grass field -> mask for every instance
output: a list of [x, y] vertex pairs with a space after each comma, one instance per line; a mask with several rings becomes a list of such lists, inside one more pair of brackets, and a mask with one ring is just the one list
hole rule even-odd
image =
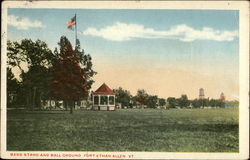
[[80, 151], [138, 151], [173, 152], [239, 152], [238, 115], [238, 109], [172, 109], [168, 110], [152, 109], [123, 109], [114, 111], [91, 111], [83, 110], [75, 111], [72, 115], [65, 111], [47, 111], [32, 113], [20, 113], [8, 111], [7, 120], [7, 150], [16, 151]]

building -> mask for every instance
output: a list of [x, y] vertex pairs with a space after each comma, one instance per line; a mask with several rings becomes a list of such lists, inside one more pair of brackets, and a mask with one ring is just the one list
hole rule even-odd
[[115, 110], [115, 94], [104, 82], [94, 93], [93, 91], [92, 98], [92, 109], [95, 110]]
[[205, 97], [204, 90], [205, 89], [201, 88], [199, 90], [199, 99], [204, 99]]
[[226, 99], [224, 94], [223, 91], [220, 95], [220, 100], [224, 102]]

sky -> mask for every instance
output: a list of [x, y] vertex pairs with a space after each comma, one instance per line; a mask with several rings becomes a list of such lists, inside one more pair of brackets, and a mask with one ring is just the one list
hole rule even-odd
[[104, 9], [24, 9], [10, 8], [8, 11], [8, 39], [14, 41], [19, 41], [25, 38], [35, 40], [39, 39], [46, 42], [51, 50], [54, 50], [61, 36], [64, 35], [69, 38], [73, 46], [75, 41], [75, 31], [66, 28], [67, 23], [76, 13], [77, 17], [77, 35], [85, 52], [92, 56], [94, 66], [93, 67], [98, 73], [94, 78], [95, 82], [91, 90], [95, 90], [104, 82], [113, 89], [120, 87], [130, 91], [135, 96], [137, 89], [145, 89], [150, 95], [157, 95], [162, 98], [173, 97], [180, 97], [182, 93], [187, 95], [190, 99], [198, 98], [199, 88], [204, 88], [206, 97], [213, 98], [219, 98], [222, 91], [229, 100], [239, 99], [239, 12], [235, 10], [150, 10], [143, 9], [139, 10], [120, 9], [118, 10]]

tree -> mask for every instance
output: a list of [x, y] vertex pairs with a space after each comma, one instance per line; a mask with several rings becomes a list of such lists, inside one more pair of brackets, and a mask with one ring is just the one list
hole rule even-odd
[[30, 67], [29, 71], [25, 73], [23, 72], [21, 75], [23, 82], [23, 88], [27, 91], [28, 91], [26, 96], [28, 105], [29, 103], [31, 108], [33, 111], [34, 107], [39, 107], [37, 108], [41, 109], [41, 100], [47, 99], [47, 98], [51, 96], [50, 92], [51, 74], [49, 69], [45, 67], [36, 65], [38, 66], [34, 66]]
[[237, 100], [234, 100], [230, 101], [225, 101], [225, 105], [231, 107], [238, 107], [239, 105], [239, 101]]
[[55, 57], [45, 42], [38, 40], [34, 42], [29, 39], [25, 39], [20, 42], [22, 43], [8, 41], [7, 45], [7, 53], [8, 59], [7, 63], [10, 68], [18, 67], [21, 73], [19, 76], [20, 80], [20, 87], [21, 85], [20, 91], [24, 91], [19, 93], [18, 93], [17, 97], [25, 97], [26, 101], [26, 105], [33, 109], [35, 105], [40, 107], [42, 94], [43, 95], [47, 94], [49, 89], [48, 85], [50, 81], [49, 76], [49, 69], [52, 65], [52, 61], [53, 61]]
[[168, 103], [170, 108], [175, 108], [177, 105], [177, 99], [176, 101], [175, 97], [168, 97], [167, 100]]
[[216, 107], [216, 100], [214, 99], [210, 99], [208, 103], [208, 105], [212, 107]]
[[53, 69], [53, 76], [52, 89], [53, 97], [59, 100], [63, 100], [66, 102], [66, 106], [70, 105], [70, 113], [73, 113], [73, 109], [75, 102], [82, 98], [87, 97], [89, 93], [87, 81], [89, 75], [88, 74], [84, 68], [80, 66], [80, 61], [77, 56], [77, 54], [73, 51], [72, 46], [68, 39], [64, 36], [62, 36], [59, 43], [60, 49], [59, 59], [57, 61]]
[[23, 51], [22, 50], [21, 44], [20, 44], [17, 42], [7, 41], [7, 63], [8, 67], [12, 68], [13, 67], [18, 67], [20, 71], [23, 71], [23, 68], [21, 67], [21, 63], [26, 61], [26, 57]]
[[203, 99], [202, 98], [202, 103], [203, 107], [206, 106], [206, 107], [209, 106], [209, 99], [207, 98]]
[[207, 106], [215, 107], [217, 102], [215, 101], [218, 101], [213, 99], [209, 100], [208, 98], [206, 99], [195, 99], [190, 101], [192, 104], [194, 108], [199, 108]]
[[158, 97], [156, 96], [148, 96], [147, 105], [149, 108], [156, 108], [157, 107]]
[[224, 108], [225, 106], [225, 102], [219, 99], [218, 101], [217, 99], [217, 106], [221, 107], [219, 108]]
[[20, 68], [21, 71], [24, 70], [21, 65], [22, 63], [26, 65], [27, 69], [33, 66], [43, 66], [47, 68], [51, 67], [54, 56], [51, 51], [48, 47], [46, 43], [40, 40], [36, 40], [34, 43], [31, 39], [22, 39], [21, 43], [9, 41], [7, 43], [7, 53], [8, 59], [7, 64], [12, 67], [16, 67]]
[[178, 104], [181, 108], [185, 108], [189, 106], [190, 102], [188, 99], [187, 95], [184, 94], [182, 95], [181, 96], [178, 100]]
[[17, 100], [17, 94], [20, 86], [17, 80], [14, 76], [14, 75], [9, 67], [7, 69], [7, 107], [11, 107], [11, 106], [15, 105], [15, 104]]
[[144, 89], [139, 89], [137, 92], [136, 98], [136, 102], [137, 102], [141, 105], [147, 105], [149, 95], [148, 95]]
[[117, 89], [115, 89], [113, 90], [116, 95], [116, 102], [121, 103], [122, 108], [124, 108], [126, 106], [130, 106], [131, 95], [129, 91], [125, 90], [120, 87]]
[[133, 106], [136, 106], [136, 96], [132, 96], [131, 94], [130, 99], [130, 107], [133, 108]]
[[162, 106], [166, 105], [166, 100], [163, 98], [159, 98], [159, 105]]
[[195, 99], [191, 101], [192, 104], [194, 108], [200, 108], [205, 106], [205, 102], [204, 99]]
[[97, 72], [95, 72], [92, 68], [93, 64], [92, 63], [92, 56], [91, 58], [90, 54], [85, 54], [85, 52], [82, 48], [81, 50], [80, 43], [80, 42], [77, 38], [76, 42], [76, 46], [74, 51], [75, 51], [76, 56], [79, 61], [80, 65], [83, 70], [85, 74], [85, 77], [87, 90], [90, 90], [92, 85], [94, 83], [94, 79], [93, 81], [92, 77], [97, 74]]

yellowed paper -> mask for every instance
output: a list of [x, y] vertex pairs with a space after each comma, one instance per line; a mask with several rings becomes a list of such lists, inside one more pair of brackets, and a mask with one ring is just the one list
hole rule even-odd
[[[60, 1], [27, 1], [23, 2], [15, 1], [4, 1], [2, 6], [1, 55], [1, 157], [11, 159], [247, 159], [249, 155], [249, 3], [245, 1], [134, 1]], [[95, 105], [94, 95], [89, 101], [92, 105], [83, 109], [75, 109], [72, 115], [63, 109], [54, 111], [30, 111], [12, 114], [12, 108], [8, 106], [7, 77], [8, 57], [7, 40], [21, 42], [22, 39], [43, 40], [53, 52], [56, 46], [60, 52], [57, 44], [63, 35], [69, 38], [73, 46], [75, 42], [75, 32], [81, 43], [82, 47], [92, 58], [93, 68], [97, 73], [93, 78], [95, 82], [91, 87], [90, 91], [98, 98]], [[179, 105], [172, 109], [170, 104], [161, 107], [158, 100], [152, 108], [149, 103], [144, 105], [137, 100], [131, 106], [118, 103], [119, 99], [111, 99], [119, 88], [128, 89], [131, 95], [136, 97], [139, 89], [145, 89], [149, 97], [167, 98], [172, 97], [180, 98], [182, 94], [186, 94], [189, 100], [199, 99], [199, 94], [209, 100], [218, 99], [225, 95], [227, 102], [236, 100], [240, 103], [236, 111], [208, 106], [196, 108], [191, 104], [183, 108]], [[67, 29], [68, 21], [76, 14], [77, 31]], [[105, 88], [107, 100], [101, 98], [104, 94], [97, 89], [104, 83], [108, 85]], [[12, 67], [13, 75], [22, 82], [18, 68]], [[230, 126], [238, 127], [239, 132], [232, 135]], [[26, 72], [30, 69], [26, 63], [21, 63], [22, 69]], [[225, 26], [230, 21], [240, 24], [239, 25]], [[37, 88], [33, 88], [31, 97], [35, 95]], [[64, 132], [54, 132], [52, 126]], [[222, 125], [224, 115], [228, 124]], [[63, 101], [53, 102], [63, 106]], [[36, 147], [40, 145], [37, 150], [32, 150], [32, 146]], [[213, 20], [216, 14], [221, 17]], [[97, 121], [101, 116], [104, 122]], [[221, 126], [223, 131], [215, 130]], [[102, 136], [109, 133], [112, 137]], [[47, 148], [56, 148], [56, 150], [47, 150]], [[204, 14], [206, 19], [199, 19]], [[199, 136], [203, 141], [197, 142]], [[198, 56], [198, 52], [206, 54]], [[178, 50], [184, 53], [178, 55]], [[48, 97], [44, 102], [49, 103]], [[25, 144], [21, 143], [26, 137]], [[93, 137], [86, 133], [93, 133]], [[199, 145], [205, 148], [194, 147]], [[205, 130], [202, 125], [207, 125]], [[65, 21], [61, 19], [65, 15]], [[100, 124], [97, 128], [94, 124]], [[206, 119], [202, 116], [207, 114]], [[164, 15], [168, 21], [164, 20]], [[88, 116], [92, 118], [84, 119]], [[68, 139], [65, 138], [68, 133]]]

